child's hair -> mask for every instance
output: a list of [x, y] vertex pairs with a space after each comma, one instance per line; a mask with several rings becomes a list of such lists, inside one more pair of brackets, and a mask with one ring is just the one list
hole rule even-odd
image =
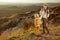
[[33, 15], [36, 17], [39, 17], [39, 15], [37, 14]]

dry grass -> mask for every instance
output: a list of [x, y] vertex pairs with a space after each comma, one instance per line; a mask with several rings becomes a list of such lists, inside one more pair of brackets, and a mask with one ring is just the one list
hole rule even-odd
[[[60, 30], [59, 32], [60, 28], [59, 26], [57, 27], [49, 27], [50, 34], [46, 35], [48, 34], [41, 35], [40, 37], [37, 37], [34, 35], [31, 34], [35, 32], [35, 30], [31, 28], [27, 29], [29, 30], [20, 29], [20, 28], [16, 30], [15, 30], [9, 34], [7, 35], [6, 39], [9, 40], [60, 40]], [[42, 29], [41, 27], [41, 31], [42, 33]]]

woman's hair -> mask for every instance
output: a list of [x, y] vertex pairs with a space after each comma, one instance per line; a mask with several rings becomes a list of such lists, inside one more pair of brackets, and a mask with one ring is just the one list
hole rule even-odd
[[43, 4], [43, 6], [48, 6], [48, 4]]
[[48, 4], [47, 5], [46, 3], [42, 5], [44, 6], [42, 7], [47, 6], [47, 10], [48, 8]]

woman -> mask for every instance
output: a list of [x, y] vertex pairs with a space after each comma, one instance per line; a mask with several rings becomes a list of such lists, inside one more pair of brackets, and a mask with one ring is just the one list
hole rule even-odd
[[50, 12], [48, 8], [47, 4], [46, 5], [45, 3], [39, 12], [40, 16], [40, 20], [41, 18], [43, 22], [43, 34], [47, 32], [48, 34], [49, 32], [48, 28], [46, 24], [48, 24], [48, 20], [50, 13], [49, 15]]

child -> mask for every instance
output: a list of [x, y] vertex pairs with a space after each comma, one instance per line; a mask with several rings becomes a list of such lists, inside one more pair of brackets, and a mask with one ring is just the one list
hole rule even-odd
[[35, 17], [34, 21], [35, 27], [35, 35], [40, 35], [40, 31], [41, 27], [40, 29], [40, 24], [42, 24], [42, 21], [40, 19], [38, 14], [34, 14], [34, 19]]

